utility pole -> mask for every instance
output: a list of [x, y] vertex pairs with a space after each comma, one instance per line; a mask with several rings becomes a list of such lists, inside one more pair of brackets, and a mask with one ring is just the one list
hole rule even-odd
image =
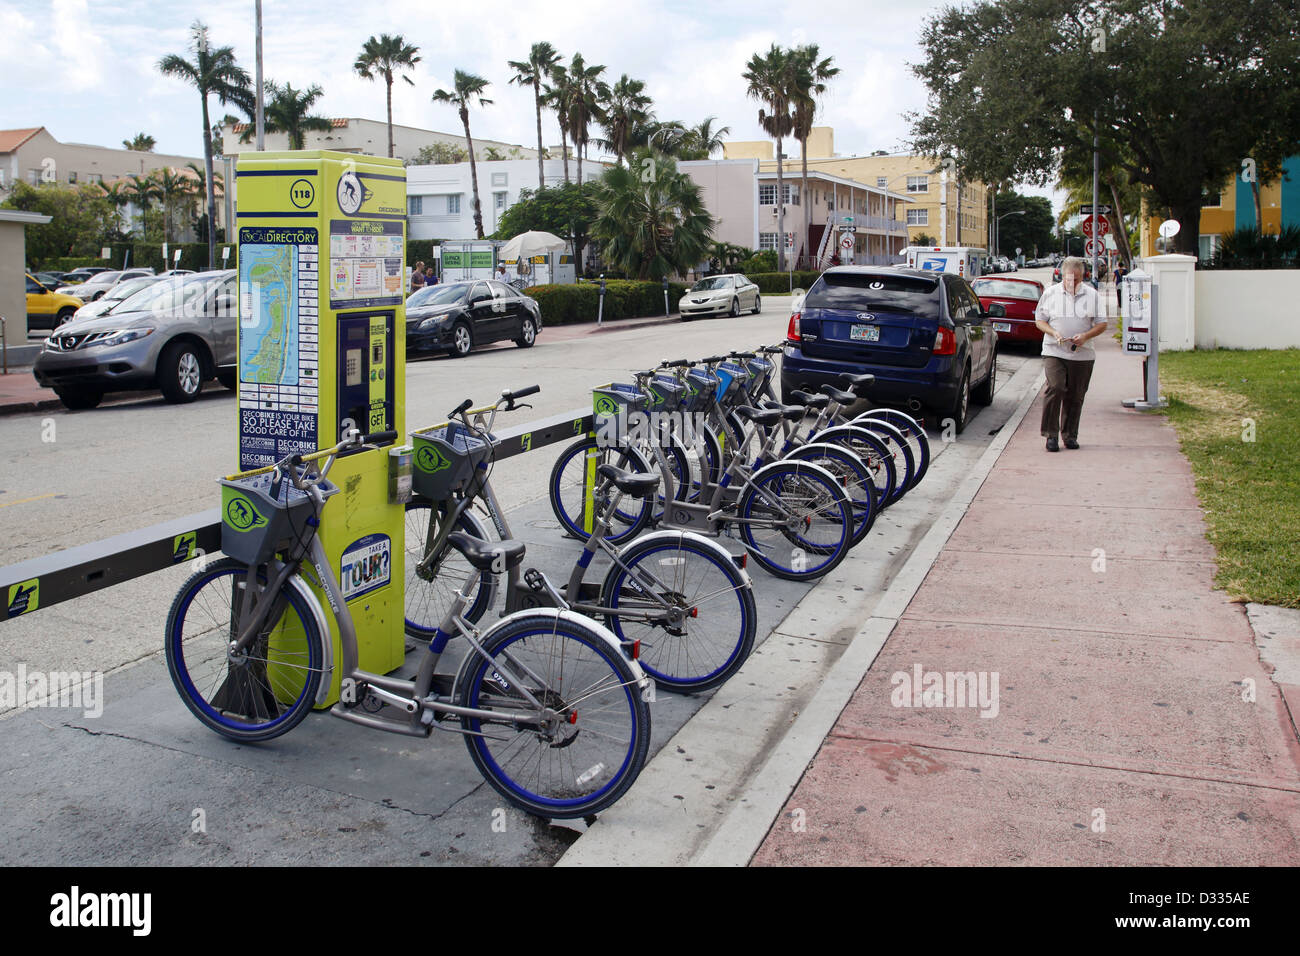
[[[1094, 108], [1093, 168], [1092, 195], [1092, 214], [1094, 224], [1099, 221], [1098, 210], [1099, 175], [1099, 139], [1098, 112]], [[1095, 228], [1093, 233], [1099, 233], [1092, 238], [1092, 245], [1093, 253], [1091, 258], [1092, 276], [1094, 287], [1098, 284], [1097, 278], [1098, 274], [1097, 269], [1098, 262], [1097, 249], [1100, 234]]]
[[255, 130], [256, 148], [259, 152], [264, 150], [264, 131], [263, 60], [262, 0], [255, 0], [256, 34], [255, 63], [256, 85]]

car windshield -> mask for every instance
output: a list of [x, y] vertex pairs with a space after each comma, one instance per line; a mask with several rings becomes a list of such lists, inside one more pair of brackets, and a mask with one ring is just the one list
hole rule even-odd
[[802, 303], [805, 309], [865, 309], [895, 311], [917, 311], [921, 309], [933, 309], [937, 303], [939, 280], [925, 277], [883, 273], [875, 274], [841, 273], [828, 272], [823, 274], [810, 289]]
[[86, 284], [113, 284], [121, 274], [121, 271], [112, 271], [108, 272], [104, 272], [92, 275], [87, 279]]
[[730, 286], [730, 277], [716, 276], [699, 280], [691, 289], [692, 292], [714, 290], [726, 288]]
[[451, 305], [461, 302], [471, 285], [467, 284], [440, 285], [428, 286], [412, 294], [406, 301], [406, 308]]
[[136, 292], [114, 309], [114, 313], [143, 312], [169, 313], [184, 309], [187, 313], [200, 314], [202, 301], [215, 279], [210, 275], [176, 277], [155, 282]]
[[1005, 297], [1022, 298], [1036, 301], [1040, 295], [1038, 288], [1034, 285], [1028, 283], [993, 279], [977, 279], [972, 284], [977, 295], [987, 297]]
[[151, 284], [155, 281], [152, 277], [138, 277], [120, 282], [105, 294], [104, 298], [110, 300], [123, 300]]

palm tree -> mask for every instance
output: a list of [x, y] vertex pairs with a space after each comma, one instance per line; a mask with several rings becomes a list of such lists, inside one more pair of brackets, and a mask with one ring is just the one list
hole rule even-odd
[[121, 215], [120, 210], [131, 202], [131, 197], [128, 193], [125, 185], [119, 180], [106, 185], [101, 182], [100, 187], [103, 192], [113, 211], [113, 228], [115, 232], [121, 233]]
[[[201, 166], [191, 161], [185, 167], [194, 174], [194, 179], [188, 180], [189, 186], [188, 190], [190, 195], [194, 197], [201, 197], [206, 194], [206, 185], [207, 179]], [[224, 192], [223, 176], [220, 172], [214, 171], [214, 194], [216, 189], [220, 189]], [[227, 222], [227, 230], [231, 224]], [[202, 222], [201, 218], [195, 222]], [[192, 207], [189, 211], [193, 213]]]
[[141, 233], [142, 239], [147, 232], [147, 216], [152, 202], [161, 198], [161, 191], [156, 182], [151, 176], [131, 175], [128, 179], [129, 185], [123, 187], [123, 191], [131, 203], [140, 210]]
[[484, 92], [489, 85], [489, 81], [477, 75], [457, 69], [454, 72], [453, 91], [439, 89], [432, 96], [433, 102], [457, 106], [458, 113], [464, 127], [471, 169], [472, 199], [473, 214], [477, 239], [485, 238], [478, 189], [476, 163], [469, 121], [469, 107], [471, 100], [476, 100], [479, 107], [489, 105], [493, 102], [483, 96]]
[[162, 203], [163, 221], [163, 242], [171, 242], [170, 227], [173, 219], [174, 208], [178, 199], [188, 194], [189, 179], [167, 167], [153, 171], [152, 177], [157, 187], [158, 195]]
[[731, 131], [730, 127], [724, 126], [715, 129], [713, 125], [717, 118], [711, 115], [698, 125], [687, 130], [681, 158], [701, 160], [706, 160], [716, 151], [722, 148], [724, 139]]
[[549, 42], [541, 41], [532, 45], [528, 59], [524, 61], [508, 61], [508, 65], [516, 71], [509, 82], [523, 86], [527, 85], [533, 88], [535, 102], [538, 148], [538, 160], [539, 190], [545, 187], [543, 160], [544, 151], [542, 134], [541, 115], [543, 101], [542, 80], [550, 75], [552, 70], [562, 58]]
[[131, 139], [122, 141], [123, 147], [128, 150], [146, 152], [152, 152], [156, 146], [156, 142], [155, 138], [143, 132], [139, 132]]
[[208, 237], [208, 267], [215, 268], [216, 241], [215, 228], [215, 197], [212, 185], [213, 156], [208, 105], [208, 96], [214, 94], [223, 105], [233, 103], [251, 113], [253, 97], [249, 90], [250, 79], [247, 73], [237, 65], [232, 46], [221, 47], [214, 50], [209, 47], [207, 26], [196, 20], [192, 27], [195, 57], [192, 62], [177, 54], [165, 55], [156, 65], [163, 75], [181, 78], [193, 85], [201, 95], [204, 153], [207, 188]]
[[644, 93], [645, 82], [631, 79], [624, 73], [609, 91], [608, 97], [601, 110], [602, 114], [601, 125], [605, 133], [604, 142], [615, 154], [620, 164], [629, 149], [631, 133], [651, 120], [651, 98]]
[[645, 180], [636, 172], [641, 163], [651, 158], [650, 151], [638, 149], [629, 157], [630, 165], [610, 168], [597, 183], [595, 198], [597, 213], [590, 232], [602, 245], [602, 257], [608, 264], [632, 277], [657, 280], [695, 268], [709, 255], [711, 234], [714, 223], [701, 198], [698, 185], [688, 176], [678, 171], [675, 162], [662, 156], [655, 157], [656, 175]]
[[382, 76], [386, 84], [387, 126], [388, 138], [388, 157], [394, 157], [394, 147], [392, 109], [392, 90], [395, 73], [399, 73], [409, 85], [414, 85], [410, 77], [405, 75], [405, 70], [413, 69], [420, 60], [418, 47], [406, 43], [402, 36], [382, 34], [378, 40], [372, 35], [365, 43], [354, 64], [354, 69], [362, 78], [373, 79]]
[[793, 132], [794, 124], [792, 113], [792, 55], [773, 43], [766, 55], [753, 54], [742, 77], [748, 82], [747, 95], [763, 104], [765, 108], [759, 108], [758, 121], [765, 132], [776, 140], [778, 233], [777, 246], [779, 271], [785, 271], [784, 238], [784, 193], [782, 139]]
[[300, 150], [304, 148], [305, 133], [309, 131], [323, 132], [332, 129], [330, 120], [318, 115], [308, 113], [324, 93], [319, 86], [313, 85], [305, 90], [295, 90], [289, 82], [281, 86], [269, 79], [265, 85], [270, 95], [264, 107], [264, 123], [266, 131], [287, 133], [289, 150]]
[[826, 82], [841, 71], [832, 65], [833, 57], [820, 58], [818, 44], [797, 47], [791, 53], [794, 70], [794, 84], [792, 101], [793, 135], [799, 139], [801, 146], [801, 198], [803, 225], [800, 242], [796, 244], [796, 257], [800, 246], [808, 242], [809, 232], [809, 207], [807, 191], [807, 140], [811, 133], [818, 104], [816, 98], [826, 91]]
[[582, 163], [590, 138], [590, 129], [593, 122], [598, 122], [604, 117], [600, 103], [609, 96], [608, 86], [598, 78], [605, 69], [603, 65], [586, 66], [581, 54], [575, 53], [567, 70], [570, 87], [569, 110], [569, 130], [577, 152], [577, 184], [582, 185]]
[[566, 185], [570, 182], [568, 141], [570, 128], [569, 117], [569, 110], [572, 94], [572, 89], [567, 70], [562, 63], [557, 63], [550, 71], [551, 83], [544, 86], [543, 103], [556, 113], [558, 126], [560, 130], [564, 176]]

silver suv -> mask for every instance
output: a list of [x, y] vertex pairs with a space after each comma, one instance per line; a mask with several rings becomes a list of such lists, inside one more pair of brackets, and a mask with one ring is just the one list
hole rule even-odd
[[69, 410], [97, 407], [106, 391], [159, 388], [168, 402], [181, 403], [197, 399], [205, 381], [215, 377], [228, 389], [237, 387], [237, 281], [235, 269], [164, 278], [124, 300], [108, 314], [67, 322], [46, 340], [32, 371], [41, 386], [51, 388]]

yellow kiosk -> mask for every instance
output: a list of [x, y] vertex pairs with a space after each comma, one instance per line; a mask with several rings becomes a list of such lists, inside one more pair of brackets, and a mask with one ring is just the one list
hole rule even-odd
[[[365, 434], [389, 430], [405, 435], [405, 262], [406, 176], [399, 160], [316, 150], [241, 154], [237, 163], [239, 304], [238, 343], [239, 470], [262, 468], [296, 452], [305, 454], [334, 444], [352, 427]], [[390, 494], [390, 450], [381, 447], [340, 459], [329, 476], [342, 493], [326, 513], [319, 534], [357, 626], [360, 667], [385, 674], [402, 665], [404, 656], [404, 507], [399, 494]], [[340, 676], [336, 669], [329, 704], [337, 700]]]

